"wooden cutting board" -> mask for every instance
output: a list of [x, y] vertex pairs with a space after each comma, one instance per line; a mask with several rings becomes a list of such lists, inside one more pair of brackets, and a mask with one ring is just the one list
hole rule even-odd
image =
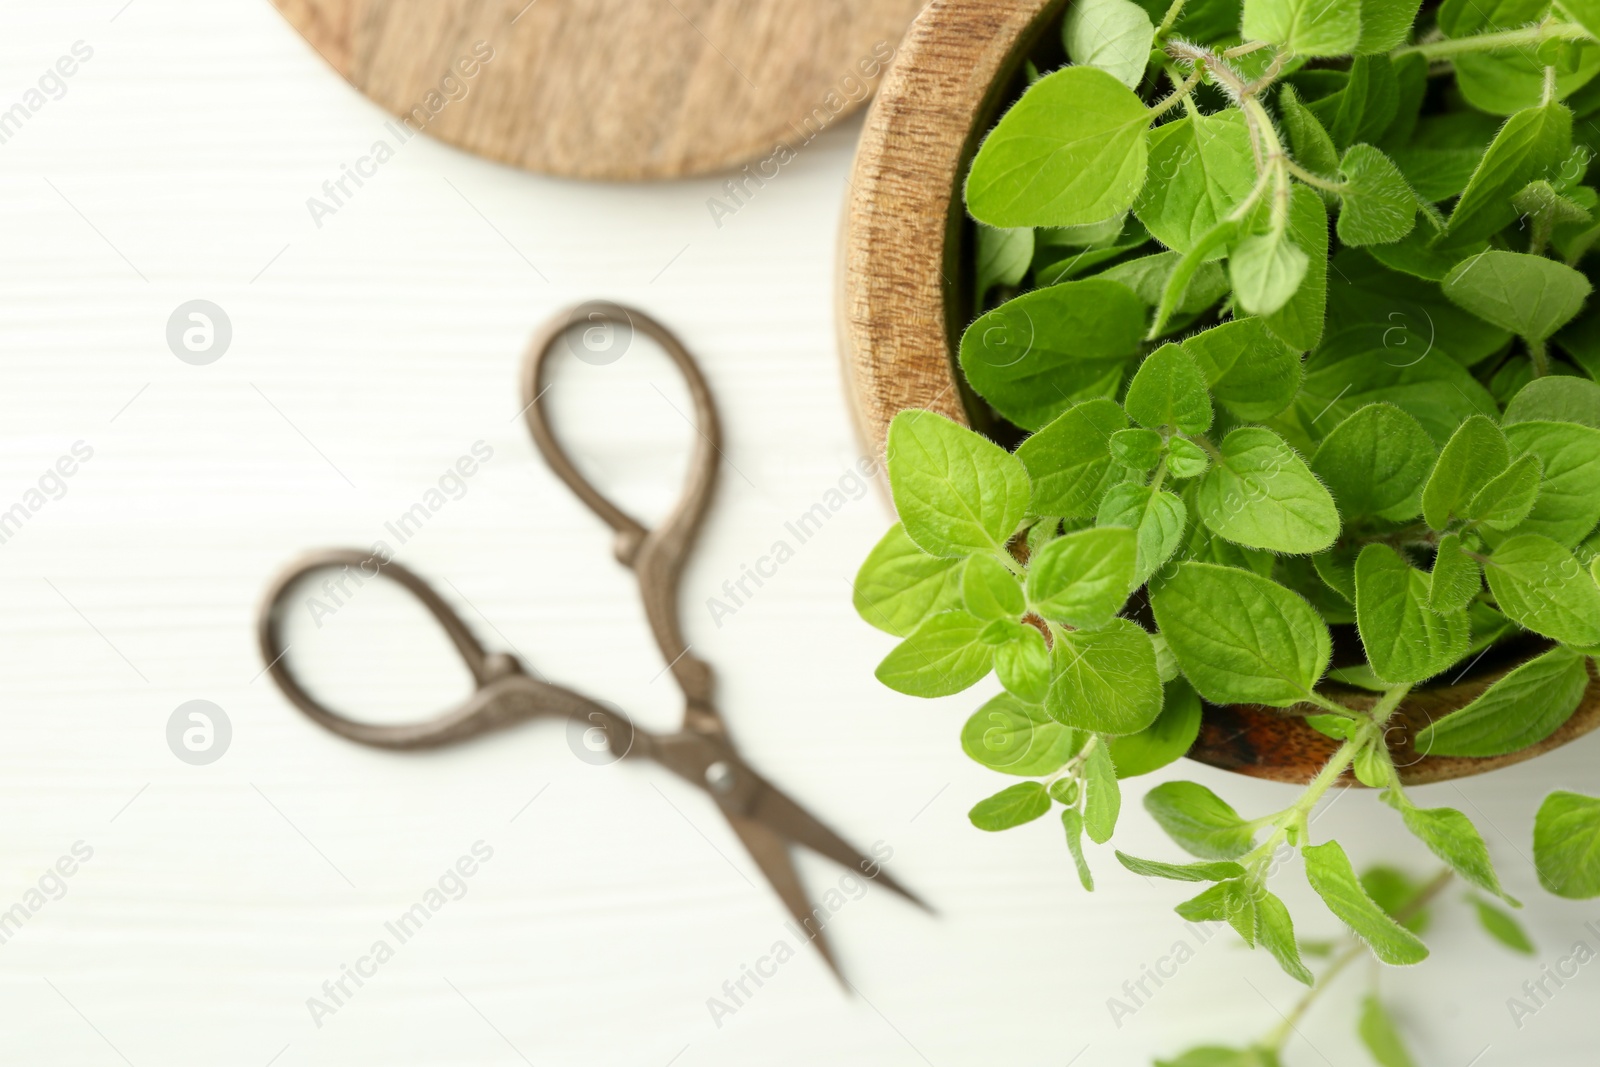
[[786, 162], [780, 144], [791, 152], [865, 102], [923, 0], [489, 0], [273, 0], [274, 4], [336, 71], [384, 109], [436, 137], [489, 158], [556, 175], [608, 179], [670, 178], [714, 171], [767, 160], [769, 176]]

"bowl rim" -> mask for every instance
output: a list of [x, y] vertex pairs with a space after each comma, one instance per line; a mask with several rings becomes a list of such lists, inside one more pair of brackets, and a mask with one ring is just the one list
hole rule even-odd
[[[1071, 0], [932, 0], [912, 23], [866, 117], [852, 172], [840, 243], [838, 322], [846, 391], [859, 438], [868, 453], [882, 458], [889, 420], [904, 408], [925, 408], [972, 426], [954, 355], [962, 328], [963, 256], [969, 227], [958, 193], [962, 174], [1010, 93], [1006, 91], [1028, 53]], [[1201, 733], [1187, 758], [1252, 777], [1301, 784], [1321, 767], [1339, 744], [1298, 718], [1257, 705], [1207, 705]], [[1590, 663], [1591, 683], [1575, 713], [1550, 737], [1515, 753], [1491, 757], [1416, 756], [1410, 741], [1414, 731], [1476, 698], [1510, 667], [1453, 684], [1415, 691], [1402, 705], [1392, 728], [1402, 784], [1424, 784], [1471, 776], [1534, 759], [1600, 727], [1600, 686]], [[1341, 694], [1357, 704], [1373, 695], [1345, 688]]]

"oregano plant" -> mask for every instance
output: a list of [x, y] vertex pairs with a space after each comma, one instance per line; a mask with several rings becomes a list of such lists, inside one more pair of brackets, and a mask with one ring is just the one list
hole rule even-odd
[[[997, 832], [1057, 814], [1085, 889], [1121, 815], [1119, 780], [1165, 768], [1193, 746], [1208, 705], [1250, 704], [1302, 719], [1337, 743], [1329, 760], [1282, 809], [1242, 814], [1200, 783], [1168, 780], [1146, 793], [1144, 807], [1186, 857], [1113, 855], [1132, 872], [1205, 887], [1176, 907], [1189, 920], [1223, 920], [1300, 982], [1315, 982], [1288, 909], [1269, 884], [1285, 849], [1298, 851], [1310, 887], [1378, 961], [1409, 966], [1428, 956], [1416, 915], [1432, 891], [1381, 889], [1309, 825], [1317, 803], [1353, 775], [1469, 890], [1483, 926], [1512, 948], [1525, 943], [1480, 831], [1458, 809], [1424, 806], [1404, 784], [1391, 749], [1397, 714], [1418, 689], [1457, 682], [1494, 663], [1493, 684], [1410, 739], [1420, 755], [1508, 756], [1550, 738], [1583, 702], [1600, 644], [1600, 316], [1590, 299], [1600, 196], [1587, 177], [1600, 134], [1600, 1], [1077, 0], [1061, 23], [1059, 50], [1027, 63], [1028, 86], [982, 140], [963, 187], [976, 235], [969, 270], [977, 313], [959, 341], [958, 367], [1006, 446], [930, 411], [901, 412], [887, 434], [888, 476], [899, 520], [863, 564], [853, 595], [863, 619], [900, 639], [876, 672], [890, 689], [925, 698], [961, 693], [995, 674], [1000, 689], [964, 725], [960, 743], [972, 759], [1019, 780], [971, 808], [975, 827]], [[1532, 847], [1541, 885], [1564, 898], [1600, 896], [1600, 799], [1557, 791], [1535, 816]], [[1196, 1049], [1171, 1063], [1183, 1067], [1275, 1064], [1283, 1036], [1241, 1050]], [[1380, 1005], [1364, 1008], [1359, 1030], [1380, 1064], [1410, 1063]]]

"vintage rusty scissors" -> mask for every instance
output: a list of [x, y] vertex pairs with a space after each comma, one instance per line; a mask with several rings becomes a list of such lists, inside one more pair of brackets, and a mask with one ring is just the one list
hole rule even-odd
[[[355, 721], [323, 705], [307, 690], [291, 669], [283, 633], [292, 587], [312, 572], [373, 564], [372, 552], [333, 549], [314, 552], [293, 564], [270, 585], [258, 618], [258, 640], [267, 671], [289, 700], [316, 723], [349, 740], [381, 748], [422, 749], [455, 743], [535, 717], [566, 717], [601, 730], [616, 757], [649, 757], [710, 794], [795, 919], [799, 921], [836, 975], [839, 971], [792, 863], [789, 845], [802, 845], [875, 880], [922, 907], [927, 906], [886, 872], [748, 766], [733, 747], [712, 697], [712, 667], [690, 651], [679, 622], [679, 583], [684, 562], [709, 504], [721, 455], [719, 421], [709, 388], [692, 356], [667, 329], [640, 311], [608, 303], [591, 303], [553, 317], [531, 344], [521, 375], [522, 410], [535, 443], [550, 467], [614, 533], [615, 558], [635, 573], [647, 618], [661, 654], [686, 699], [682, 730], [669, 735], [650, 734], [595, 700], [531, 674], [515, 656], [504, 652], [487, 653], [458, 615], [417, 575], [394, 561], [382, 563], [377, 572], [408, 590], [436, 618], [468, 666], [478, 688], [465, 701], [428, 721], [388, 725]], [[576, 325], [636, 329], [658, 342], [688, 383], [695, 411], [697, 435], [684, 492], [671, 514], [656, 529], [648, 529], [612, 503], [582, 476], [552, 431], [545, 404], [545, 381], [557, 343]]]

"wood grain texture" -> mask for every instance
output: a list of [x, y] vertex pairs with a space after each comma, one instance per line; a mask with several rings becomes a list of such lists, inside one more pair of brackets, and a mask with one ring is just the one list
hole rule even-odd
[[[953, 357], [960, 333], [972, 312], [962, 287], [964, 214], [957, 191], [982, 134], [992, 123], [1023, 58], [1065, 4], [1059, 0], [934, 0], [915, 21], [867, 119], [855, 165], [841, 254], [840, 330], [846, 378], [864, 447], [881, 455], [891, 418], [903, 408], [927, 408], [971, 424]], [[1272, 781], [1305, 782], [1327, 759], [1337, 744], [1296, 718], [1262, 706], [1208, 707], [1204, 728], [1189, 757], [1213, 766]], [[1405, 782], [1417, 784], [1456, 779], [1531, 759], [1600, 727], [1600, 689], [1592, 684], [1579, 710], [1551, 738], [1513, 755], [1483, 759], [1417, 756], [1411, 733], [1474, 699], [1509, 667], [1418, 692], [1400, 709], [1390, 741]], [[1353, 691], [1340, 694], [1358, 706], [1371, 702], [1370, 696]]]
[[780, 143], [795, 147], [865, 102], [920, 0], [829, 0], [800, 4], [769, 0], [380, 0], [273, 0], [277, 7], [336, 71], [384, 108], [452, 144], [500, 161], [555, 175], [606, 179], [669, 178], [715, 171], [766, 158]]
[[905, 407], [925, 407], [962, 421], [966, 418], [952, 361], [953, 339], [965, 322], [951, 320], [959, 268], [963, 213], [951, 195], [1001, 97], [998, 87], [1020, 63], [1032, 27], [1042, 12], [1060, 10], [1065, 0], [933, 0], [913, 24], [868, 116], [854, 167], [842, 254], [840, 327], [853, 409], [867, 449], [881, 455], [890, 418]]
[[[1338, 743], [1275, 709], [1237, 704], [1229, 707], [1208, 706], [1201, 734], [1190, 756], [1208, 764], [1262, 779], [1302, 783], [1330, 758]], [[1413, 740], [1415, 732], [1471, 702], [1506, 672], [1503, 668], [1456, 684], [1418, 690], [1407, 699], [1392, 722], [1389, 744], [1404, 783], [1413, 785], [1452, 780], [1523, 762], [1548, 752], [1600, 727], [1600, 688], [1592, 682], [1578, 710], [1560, 729], [1542, 742], [1510, 755], [1481, 758], [1427, 756], [1418, 754]], [[1352, 706], [1367, 707], [1374, 702], [1371, 694], [1329, 686], [1330, 693]]]

